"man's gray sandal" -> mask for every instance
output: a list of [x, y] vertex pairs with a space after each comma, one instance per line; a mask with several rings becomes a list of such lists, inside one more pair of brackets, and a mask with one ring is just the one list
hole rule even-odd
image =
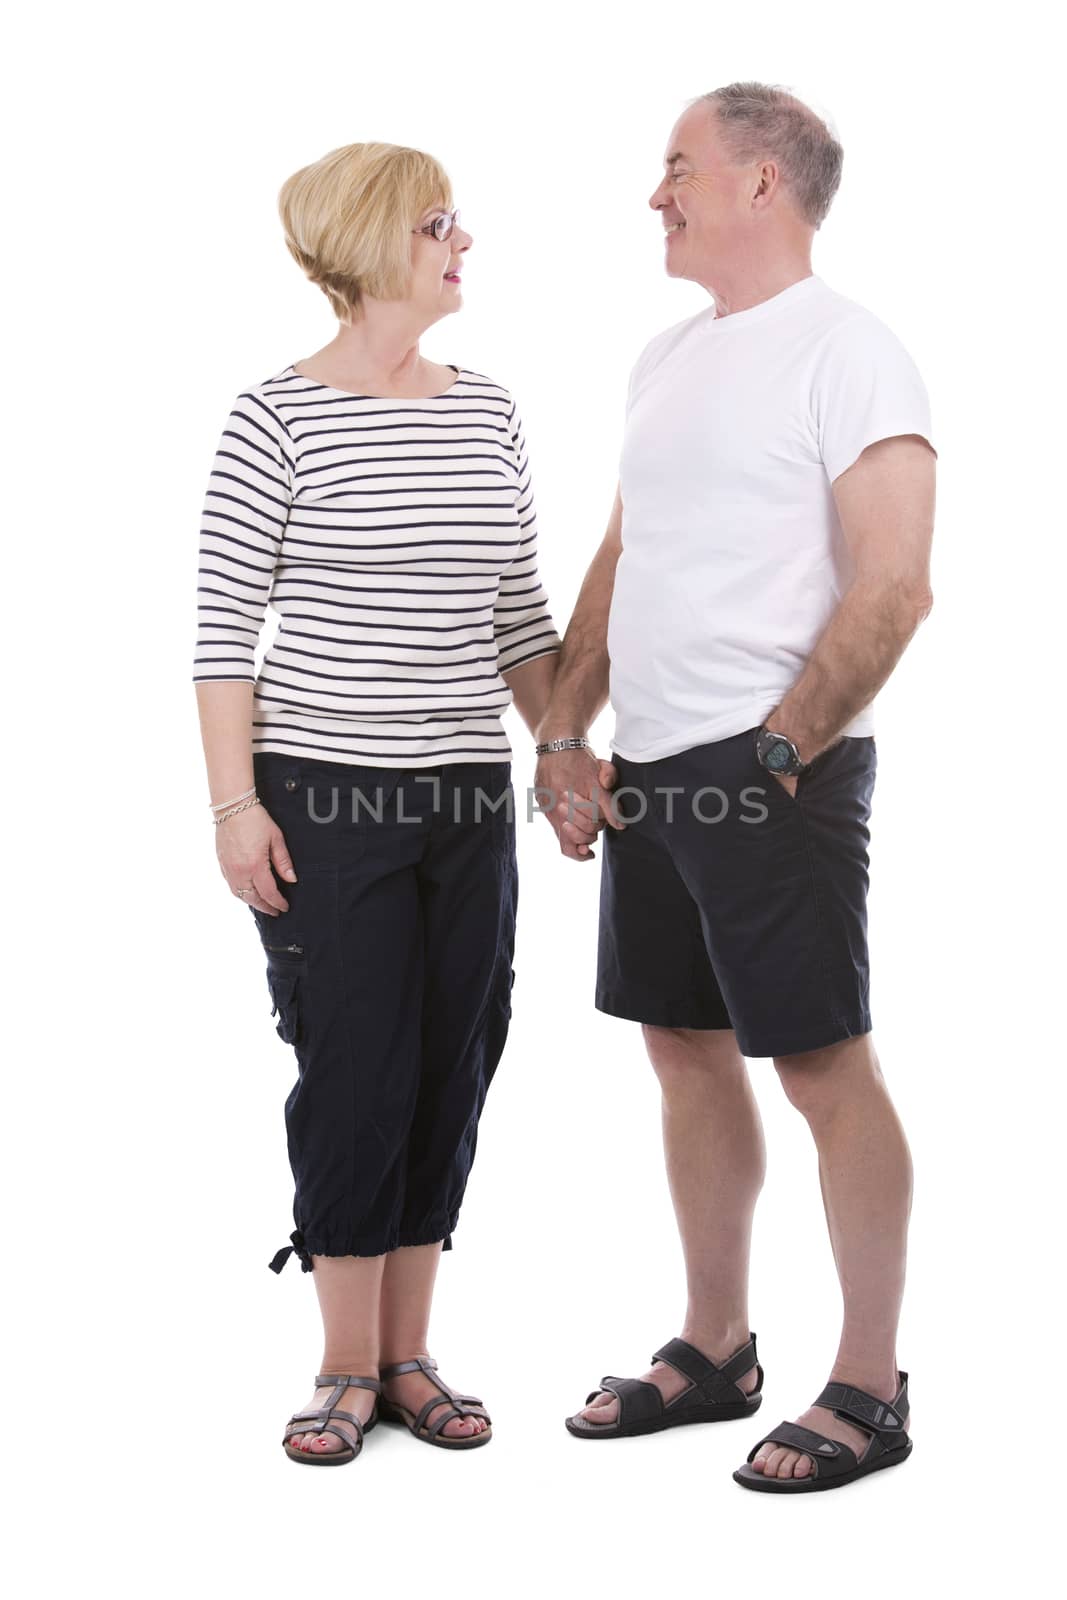
[[[436, 1376], [437, 1362], [432, 1358], [419, 1358], [391, 1364], [379, 1369], [383, 1383], [390, 1377], [416, 1371], [424, 1372], [441, 1392], [424, 1403], [417, 1415], [406, 1408], [382, 1396], [380, 1410], [381, 1420], [403, 1423], [415, 1437], [430, 1444], [449, 1449], [470, 1449], [488, 1442], [492, 1435], [491, 1420], [481, 1400], [473, 1396], [459, 1394]], [[449, 1421], [458, 1417], [480, 1417], [488, 1424], [482, 1431], [464, 1436], [444, 1436], [442, 1431]], [[430, 1418], [435, 1409], [439, 1411], [431, 1423]]]
[[[665, 1402], [658, 1386], [646, 1380], [605, 1376], [599, 1389], [588, 1394], [587, 1407], [604, 1390], [618, 1398], [618, 1416], [610, 1422], [595, 1423], [577, 1413], [566, 1419], [566, 1427], [574, 1436], [586, 1438], [615, 1438], [645, 1434], [676, 1426], [737, 1419], [754, 1413], [762, 1403], [763, 1370], [756, 1358], [756, 1336], [750, 1333], [748, 1341], [719, 1366], [682, 1338], [672, 1338], [651, 1358], [673, 1367], [690, 1380], [690, 1386], [672, 1400]], [[750, 1394], [740, 1389], [735, 1381], [756, 1365], [757, 1382]]]
[[[840, 1487], [870, 1473], [901, 1463], [911, 1453], [912, 1443], [904, 1428], [909, 1412], [906, 1372], [898, 1372], [899, 1390], [890, 1403], [851, 1386], [833, 1382], [828, 1383], [814, 1403], [832, 1411], [835, 1416], [869, 1434], [869, 1443], [859, 1457], [845, 1444], [795, 1423], [784, 1422], [760, 1440], [748, 1455], [747, 1463], [732, 1473], [735, 1480], [746, 1489], [774, 1493], [801, 1493]], [[813, 1465], [803, 1478], [770, 1478], [750, 1464], [764, 1444], [770, 1443], [808, 1455]]]
[[[378, 1378], [346, 1375], [320, 1375], [315, 1376], [314, 1388], [335, 1385], [324, 1407], [293, 1414], [283, 1436], [283, 1446], [290, 1459], [309, 1464], [335, 1465], [354, 1460], [362, 1449], [364, 1436], [378, 1421], [379, 1404], [377, 1400], [368, 1421], [364, 1424], [358, 1416], [349, 1411], [339, 1409], [339, 1403], [348, 1387], [359, 1387], [374, 1390], [380, 1397], [382, 1385]], [[338, 1451], [319, 1452], [301, 1449], [288, 1443], [294, 1434], [322, 1434], [330, 1432], [342, 1440], [345, 1448]], [[341, 1422], [355, 1429], [355, 1437], [342, 1429]]]

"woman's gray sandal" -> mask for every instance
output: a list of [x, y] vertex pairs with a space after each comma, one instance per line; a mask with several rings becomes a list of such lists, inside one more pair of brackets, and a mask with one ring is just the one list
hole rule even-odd
[[[617, 1418], [599, 1424], [577, 1413], [566, 1419], [566, 1427], [573, 1435], [585, 1438], [615, 1438], [645, 1434], [676, 1426], [736, 1419], [755, 1413], [762, 1402], [763, 1370], [756, 1358], [756, 1336], [750, 1333], [748, 1341], [719, 1366], [682, 1338], [671, 1339], [651, 1358], [673, 1367], [690, 1380], [690, 1386], [666, 1403], [658, 1386], [646, 1380], [605, 1376], [599, 1389], [588, 1394], [587, 1406], [604, 1390], [618, 1398]], [[740, 1389], [735, 1381], [756, 1365], [757, 1382], [750, 1394]]]
[[[828, 1383], [814, 1403], [832, 1411], [835, 1416], [869, 1434], [869, 1443], [859, 1458], [846, 1444], [794, 1423], [784, 1422], [760, 1440], [748, 1455], [747, 1463], [733, 1473], [734, 1479], [746, 1489], [774, 1493], [801, 1493], [840, 1487], [870, 1473], [899, 1464], [911, 1453], [912, 1443], [904, 1427], [909, 1415], [906, 1372], [898, 1372], [899, 1391], [890, 1403], [850, 1386], [835, 1382]], [[806, 1476], [798, 1478], [769, 1477], [751, 1465], [757, 1453], [767, 1442], [807, 1455], [813, 1464]]]
[[[491, 1437], [491, 1420], [481, 1400], [473, 1396], [459, 1394], [436, 1376], [437, 1362], [432, 1358], [420, 1357], [382, 1367], [379, 1372], [383, 1383], [391, 1377], [415, 1371], [422, 1371], [441, 1392], [424, 1403], [417, 1415], [406, 1408], [382, 1396], [380, 1414], [382, 1420], [400, 1422], [417, 1438], [430, 1444], [449, 1449], [468, 1449], [487, 1443]], [[478, 1416], [488, 1424], [482, 1431], [463, 1436], [445, 1436], [442, 1431], [451, 1419]], [[436, 1409], [437, 1415], [430, 1419]]]
[[[326, 1406], [293, 1414], [283, 1436], [283, 1446], [290, 1459], [309, 1464], [335, 1465], [354, 1460], [362, 1449], [364, 1435], [374, 1427], [378, 1419], [380, 1402], [376, 1401], [370, 1417], [365, 1424], [352, 1412], [339, 1409], [339, 1403], [349, 1386], [370, 1389], [380, 1396], [382, 1387], [379, 1378], [345, 1375], [319, 1375], [315, 1377], [314, 1388], [334, 1385]], [[299, 1448], [288, 1443], [292, 1435], [332, 1433], [343, 1441], [344, 1449], [319, 1452]], [[343, 1430], [342, 1424], [355, 1429], [355, 1440], [350, 1433]]]

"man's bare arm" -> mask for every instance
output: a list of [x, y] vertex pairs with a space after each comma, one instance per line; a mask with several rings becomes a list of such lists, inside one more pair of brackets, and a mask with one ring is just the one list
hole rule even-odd
[[564, 637], [552, 697], [538, 732], [538, 741], [585, 734], [607, 701], [609, 666], [607, 646], [607, 626], [617, 564], [622, 548], [621, 536], [622, 514], [621, 493], [618, 488], [605, 535], [588, 569]]
[[890, 676], [912, 636], [931, 609], [930, 560], [935, 501], [935, 455], [919, 435], [901, 435], [869, 445], [851, 467], [834, 480], [832, 487], [842, 526], [855, 566], [855, 577], [816, 644], [801, 676], [766, 720], [766, 726], [791, 738], [803, 761], [809, 761], [838, 739], [844, 727], [867, 705]]
[[[584, 735], [607, 701], [609, 680], [607, 626], [617, 564], [622, 548], [622, 492], [617, 488], [605, 535], [588, 569], [564, 637], [550, 702], [537, 730], [537, 742]], [[595, 803], [598, 790], [609, 786], [614, 771], [605, 763], [597, 761], [588, 749], [547, 754], [539, 759], [534, 787], [552, 794], [558, 803], [544, 807], [565, 854], [575, 859], [591, 859], [590, 845], [605, 817], [614, 826], [622, 825]], [[584, 811], [568, 807], [565, 797], [571, 792], [592, 802]]]

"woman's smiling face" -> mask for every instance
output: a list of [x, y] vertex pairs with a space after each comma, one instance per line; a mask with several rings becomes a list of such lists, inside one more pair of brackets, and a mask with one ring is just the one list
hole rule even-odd
[[[431, 233], [415, 232], [412, 237], [412, 270], [408, 297], [433, 321], [462, 307], [460, 276], [465, 252], [470, 248], [472, 237], [456, 222], [449, 237], [442, 242]], [[416, 228], [428, 228], [438, 216], [446, 214], [446, 207], [438, 205], [428, 209], [417, 222]]]

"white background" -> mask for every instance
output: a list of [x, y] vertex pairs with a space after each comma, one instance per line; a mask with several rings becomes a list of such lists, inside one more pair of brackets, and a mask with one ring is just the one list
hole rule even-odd
[[[55, 7], [15, 26], [7, 72], [7, 469], [8, 964], [7, 1439], [25, 1581], [39, 1593], [91, 1582], [113, 1594], [556, 1594], [997, 1592], [1029, 1584], [1053, 1552], [1062, 1472], [1059, 1321], [1049, 1290], [1062, 1171], [1062, 541], [1062, 141], [1050, 46], [1051, 6], [600, 6], [260, 4]], [[916, 1157], [916, 1200], [900, 1362], [911, 1373], [915, 1450], [906, 1470], [795, 1503], [742, 1492], [729, 1477], [758, 1435], [747, 1423], [679, 1430], [590, 1452], [562, 1426], [605, 1372], [639, 1373], [684, 1314], [681, 1262], [660, 1158], [658, 1093], [636, 1029], [592, 1008], [598, 865], [564, 862], [544, 821], [520, 828], [520, 919], [513, 1035], [490, 1096], [454, 1251], [443, 1258], [431, 1345], [448, 1380], [488, 1401], [497, 1437], [467, 1460], [380, 1428], [355, 1466], [325, 1474], [295, 1470], [278, 1445], [287, 1415], [306, 1401], [322, 1347], [312, 1283], [293, 1260], [279, 1278], [266, 1265], [292, 1226], [282, 1112], [295, 1061], [275, 1034], [254, 930], [218, 875], [191, 679], [198, 519], [212, 453], [234, 395], [333, 336], [330, 308], [285, 252], [275, 207], [283, 178], [338, 145], [370, 137], [427, 147], [445, 163], [471, 234], [462, 312], [429, 331], [425, 354], [487, 372], [514, 390], [524, 417], [539, 508], [543, 574], [562, 625], [612, 507], [626, 376], [650, 334], [708, 304], [702, 289], [664, 277], [661, 229], [649, 207], [672, 124], [687, 98], [740, 77], [788, 85], [832, 119], [846, 150], [843, 185], [813, 249], [814, 271], [888, 321], [915, 358], [931, 393], [939, 472], [933, 611], [879, 702], [871, 900], [875, 1040]], [[757, 1427], [797, 1414], [822, 1387], [836, 1344], [839, 1307], [810, 1140], [764, 1060], [751, 1066], [767, 1129], [771, 1171], [758, 1213], [751, 1306], [768, 1384]], [[530, 739], [513, 715], [516, 784], [529, 781]]]

